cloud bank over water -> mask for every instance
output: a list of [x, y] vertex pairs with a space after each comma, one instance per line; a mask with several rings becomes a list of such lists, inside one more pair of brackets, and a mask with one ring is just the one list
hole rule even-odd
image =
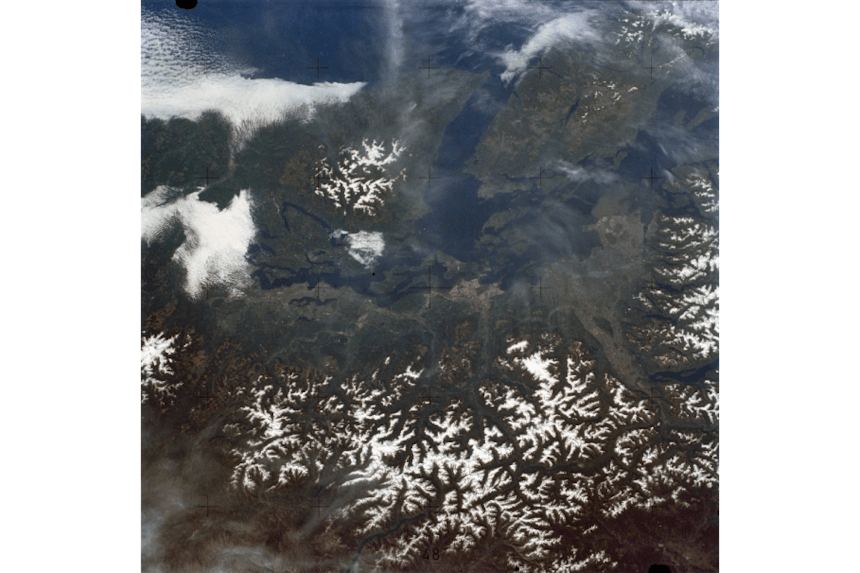
[[304, 105], [312, 108], [315, 103], [344, 102], [365, 86], [364, 82], [340, 83], [325, 82], [308, 85], [277, 79], [248, 79], [255, 69], [229, 60], [212, 48], [213, 40], [208, 37], [208, 32], [190, 21], [143, 9], [142, 14], [141, 45], [141, 111], [145, 116], [162, 118], [181, 117], [194, 120], [205, 110], [219, 110], [236, 126], [259, 126], [279, 119], [286, 113]]

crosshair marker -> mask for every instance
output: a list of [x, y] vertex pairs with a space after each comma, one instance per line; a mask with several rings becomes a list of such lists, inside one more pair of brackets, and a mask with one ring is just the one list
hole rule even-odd
[[210, 397], [210, 392], [208, 383], [204, 386], [204, 390], [202, 394], [198, 389], [197, 398], [202, 398], [206, 400], [209, 400], [211, 396]]
[[204, 505], [199, 505], [195, 507], [200, 508], [206, 508], [206, 515], [208, 518], [209, 514], [209, 510], [212, 509], [216, 509], [220, 506], [215, 505], [211, 505], [209, 504], [208, 495], [205, 495], [206, 500], [206, 504]]
[[433, 290], [449, 290], [453, 288], [453, 287], [432, 286], [431, 275], [431, 267], [432, 266], [428, 265], [428, 282], [427, 286], [413, 286], [409, 289], [419, 289], [428, 291], [428, 308], [432, 307], [431, 306], [431, 295]]
[[[428, 406], [432, 406], [432, 398], [431, 389], [428, 385], [427, 391], [427, 395], [426, 397], [428, 402]], [[422, 402], [423, 400], [423, 395], [421, 398]]]
[[539, 60], [539, 65], [537, 66], [529, 66], [529, 69], [538, 69], [539, 71], [539, 78], [542, 78], [542, 71], [545, 69], [549, 70], [551, 68], [546, 66], [542, 66], [542, 57], [540, 57]]
[[539, 291], [539, 299], [543, 298], [542, 297], [542, 291], [545, 290], [552, 290], [553, 287], [543, 287], [542, 284], [542, 277], [539, 277], [539, 283], [538, 287], [530, 287]]
[[315, 499], [316, 501], [316, 505], [312, 507], [315, 507], [317, 511], [317, 517], [320, 517], [320, 512], [321, 508], [327, 508], [331, 507], [327, 505], [323, 506], [320, 501], [319, 496], [315, 496], [314, 498], [307, 498], [310, 499]]
[[[653, 80], [653, 71], [655, 68], [655, 66], [653, 66], [653, 53], [650, 57], [651, 66], [639, 66], [646, 69], [649, 69], [650, 73], [650, 79]], [[659, 66], [656, 67], [659, 68]]]
[[321, 58], [317, 57], [317, 65], [315, 66], [307, 66], [306, 69], [316, 69], [317, 73], [317, 79], [320, 79], [320, 70], [323, 69], [328, 69], [328, 67], [320, 66], [320, 59]]
[[[432, 396], [431, 389], [428, 385], [426, 396], [421, 394], [412, 397], [410, 400], [407, 417], [413, 420], [417, 423], [423, 416], [423, 412], [425, 412], [427, 408], [432, 407]], [[425, 407], [422, 405], [426, 402], [427, 406]]]
[[421, 66], [417, 69], [427, 69], [428, 80], [430, 76], [430, 70], [436, 69], [440, 69], [440, 67], [438, 66], [431, 66], [431, 59], [428, 55], [427, 62], [427, 66]]
[[539, 176], [537, 177], [530, 177], [528, 178], [532, 180], [537, 179], [539, 183], [539, 188], [542, 188], [542, 166], [540, 166], [539, 169]]
[[422, 176], [417, 177], [420, 179], [426, 179], [428, 182], [428, 188], [429, 188], [432, 182], [432, 180], [436, 179], [440, 179], [441, 178], [437, 176], [435, 177], [431, 175], [431, 170], [429, 166], [428, 168], [428, 174], [426, 177]]
[[331, 179], [327, 177], [322, 176], [321, 172], [318, 171], [314, 177], [313, 178], [313, 179], [316, 183], [316, 189], [319, 190], [321, 189], [321, 184], [322, 180], [327, 182], [332, 180]]
[[219, 177], [215, 176], [210, 176], [208, 172], [208, 166], [206, 169], [206, 175], [197, 177], [197, 179], [204, 179], [206, 180], [206, 184], [208, 187], [209, 183], [209, 179], [219, 179]]
[[653, 176], [653, 168], [650, 168], [650, 174], [648, 177], [644, 177], [644, 179], [646, 179], [650, 181], [650, 188], [653, 189], [653, 182], [656, 180], [662, 180], [663, 178]]
[[317, 292], [317, 297], [319, 301], [320, 299], [320, 291], [323, 290], [327, 290], [326, 287], [321, 287], [321, 275], [318, 274], [318, 279], [315, 288]]

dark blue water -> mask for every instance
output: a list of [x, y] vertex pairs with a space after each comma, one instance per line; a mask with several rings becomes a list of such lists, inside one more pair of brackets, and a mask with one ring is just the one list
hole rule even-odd
[[[659, 190], [663, 181], [662, 169], [671, 169], [674, 165], [670, 157], [666, 154], [661, 146], [661, 142], [656, 139], [647, 130], [640, 130], [634, 142], [623, 149], [627, 156], [621, 161], [618, 171], [626, 180], [638, 182], [639, 186], [654, 190]], [[655, 178], [652, 183], [648, 178], [653, 174]]]
[[467, 101], [463, 111], [446, 127], [432, 171], [441, 178], [430, 182], [424, 196], [431, 212], [417, 223], [419, 237], [431, 246], [465, 261], [475, 261], [478, 254], [474, 248], [474, 244], [488, 218], [495, 212], [506, 207], [510, 197], [499, 195], [490, 200], [479, 199], [478, 194], [481, 182], [463, 171], [467, 160], [471, 157], [482, 135], [493, 119], [495, 114], [487, 113], [487, 106], [481, 102], [489, 94], [502, 104], [511, 94], [496, 76], [491, 76], [477, 92]]
[[655, 110], [654, 120], [670, 123], [678, 112], [683, 111], [685, 120], [689, 120], [696, 116], [702, 108], [706, 108], [713, 107], [713, 104], [703, 98], [701, 94], [694, 93], [680, 86], [673, 86], [664, 90], [659, 97], [656, 112]]
[[[257, 68], [254, 78], [277, 78], [308, 84], [319, 81], [376, 83], [391, 74], [389, 54], [393, 51], [400, 51], [401, 71], [417, 70], [431, 58], [432, 64], [479, 72], [499, 65], [493, 53], [504, 50], [509, 45], [520, 45], [535, 31], [527, 26], [501, 24], [483, 29], [477, 40], [484, 49], [476, 50], [468, 32], [450, 32], [469, 17], [461, 4], [426, 4], [401, 2], [396, 9], [387, 8], [380, 0], [318, 0], [303, 2], [284, 0], [202, 0], [194, 10], [177, 10], [174, 0], [142, 0], [142, 6], [150, 11], [166, 12], [194, 24], [206, 34], [206, 48], [237, 64]], [[392, 29], [400, 30], [402, 37], [399, 45], [393, 45]]]
[[580, 102], [580, 98], [577, 98], [577, 99], [574, 103], [569, 109], [565, 117], [562, 121], [561, 124], [566, 124], [571, 116], [576, 111], [578, 107]]
[[650, 381], [659, 382], [677, 381], [686, 384], [694, 384], [700, 382], [705, 378], [712, 379], [717, 379], [717, 372], [719, 369], [719, 357], [713, 361], [698, 368], [676, 372], [658, 372], [650, 375]]
[[[142, 0], [142, 6], [153, 11], [168, 11], [200, 26], [208, 34], [207, 49], [243, 66], [253, 67], [259, 70], [252, 78], [278, 78], [306, 84], [322, 81], [341, 82], [374, 81], [381, 71], [379, 63], [384, 61], [385, 43], [374, 40], [385, 37], [383, 11], [379, 3], [352, 0], [348, 3], [323, 0], [311, 2], [223, 1], [203, 0], [191, 11], [177, 10], [174, 0]], [[316, 72], [317, 58], [322, 69]]]

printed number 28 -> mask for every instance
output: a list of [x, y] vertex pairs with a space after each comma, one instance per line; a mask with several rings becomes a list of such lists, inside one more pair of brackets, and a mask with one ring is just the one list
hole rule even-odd
[[[438, 560], [439, 558], [439, 549], [434, 547], [432, 550], [432, 559], [434, 560]], [[431, 559], [430, 554], [430, 548], [429, 548], [427, 549], [426, 549], [423, 555], [424, 560], [425, 559]]]

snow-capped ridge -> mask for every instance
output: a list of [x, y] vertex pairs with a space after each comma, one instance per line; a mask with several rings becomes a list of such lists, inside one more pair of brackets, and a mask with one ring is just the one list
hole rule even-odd
[[344, 215], [350, 212], [360, 212], [372, 217], [377, 216], [386, 199], [392, 192], [397, 181], [406, 179], [405, 168], [395, 174], [390, 170], [406, 150], [397, 139], [392, 141], [389, 146], [374, 140], [363, 139], [360, 144], [361, 149], [346, 147], [341, 148], [336, 166], [332, 167], [327, 159], [322, 159], [316, 162], [316, 172], [309, 184], [316, 185], [315, 194], [330, 202], [335, 209], [341, 210]]

